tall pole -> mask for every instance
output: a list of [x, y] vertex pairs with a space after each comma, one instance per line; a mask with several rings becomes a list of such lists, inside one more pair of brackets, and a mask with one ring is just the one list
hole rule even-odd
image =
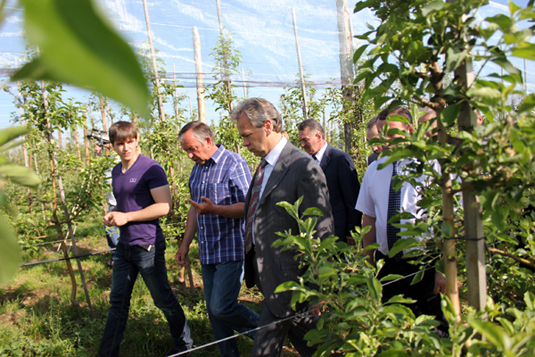
[[[355, 89], [353, 83], [354, 76], [352, 56], [352, 32], [350, 16], [347, 0], [336, 0], [337, 12], [337, 22], [340, 53], [339, 53], [341, 76], [341, 87], [344, 98], [343, 104], [345, 120], [343, 120], [344, 130], [344, 139], [346, 152], [350, 153], [353, 145], [353, 122], [350, 120], [353, 119], [356, 99], [355, 96]], [[360, 124], [364, 122], [363, 118], [359, 117], [354, 119]]]
[[[469, 305], [474, 307], [480, 311], [484, 310], [486, 303], [486, 284], [485, 249], [485, 243], [481, 211], [481, 206], [479, 197], [475, 194], [471, 182], [462, 181], [463, 203], [465, 215], [464, 219], [466, 246], [467, 296]], [[465, 90], [471, 86], [474, 81], [474, 74], [472, 60], [468, 56], [455, 71], [455, 75]], [[459, 131], [466, 131], [471, 132], [477, 125], [477, 116], [471, 106], [465, 103], [459, 116], [458, 123]], [[448, 0], [448, 2], [455, 2], [455, 0]], [[466, 19], [466, 14], [462, 16]]]
[[155, 79], [155, 84], [157, 93], [158, 101], [159, 120], [162, 122], [165, 121], [165, 115], [163, 107], [163, 102], [160, 89], [160, 83], [157, 65], [152, 36], [152, 33], [150, 25], [150, 21], [147, 4], [147, 0], [143, 0], [144, 10], [145, 16], [150, 47], [152, 60]]
[[[19, 103], [20, 124], [22, 125], [23, 123], [23, 116], [24, 112], [23, 107], [23, 97], [21, 93], [21, 86], [20, 81], [17, 81], [17, 88]], [[30, 167], [29, 159], [27, 149], [23, 144], [22, 149], [23, 147], [23, 152], [25, 167]], [[15, 58], [15, 67], [18, 68], [17, 58], [16, 60]]]
[[104, 104], [104, 101], [102, 95], [99, 95], [100, 105], [102, 120], [103, 131], [108, 132], [108, 129], [106, 115]]
[[216, 0], [216, 4], [218, 16], [218, 20], [219, 26], [220, 34], [223, 35], [223, 25], [221, 9], [220, 4], [220, 0]]
[[527, 75], [526, 64], [526, 60], [524, 57], [523, 61], [524, 67], [524, 96], [527, 96], [528, 93], [527, 88]]
[[175, 65], [173, 62], [173, 82], [174, 88], [173, 92], [174, 102], [175, 120], [178, 120], [179, 113], [178, 108], [178, 97], [176, 81], [176, 72]]
[[247, 98], [247, 92], [246, 88], [245, 75], [243, 67], [241, 69], [242, 74], [243, 90], [244, 94], [244, 98]]
[[297, 57], [300, 76], [301, 84], [303, 99], [303, 119], [308, 119], [308, 108], [306, 92], [306, 87], [305, 85], [303, 69], [301, 61], [301, 56], [298, 35], [296, 21], [295, 9], [292, 7], [292, 15], [294, 31], [296, 47]]
[[196, 84], [197, 88], [196, 90], [197, 94], [198, 110], [199, 121], [206, 123], [206, 113], [204, 97], [204, 92], [203, 75], [201, 53], [200, 37], [198, 31], [197, 27], [193, 27], [193, 31], [194, 57], [196, 72]]

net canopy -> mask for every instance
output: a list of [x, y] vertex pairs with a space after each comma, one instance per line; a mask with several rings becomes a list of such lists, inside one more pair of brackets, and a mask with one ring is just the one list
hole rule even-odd
[[[260, 96], [277, 103], [284, 86], [295, 85], [299, 71], [297, 56], [295, 31], [297, 32], [302, 64], [308, 80], [320, 89], [340, 84], [340, 48], [336, 0], [220, 0], [220, 12], [218, 12], [217, 0], [148, 0], [147, 4], [154, 44], [158, 58], [164, 62], [167, 82], [175, 80], [184, 87], [183, 92], [195, 103], [196, 76], [193, 41], [193, 28], [197, 27], [200, 39], [203, 74], [205, 85], [213, 83], [215, 61], [212, 53], [221, 32], [221, 25], [230, 32], [234, 47], [241, 55], [241, 63], [230, 77], [238, 96]], [[136, 50], [150, 56], [147, 25], [142, 1], [122, 0], [96, 0], [99, 6], [114, 28], [118, 30]], [[4, 22], [0, 35], [2, 66], [1, 72], [4, 81], [20, 65], [25, 46], [23, 35], [23, 13], [14, 3], [7, 9], [13, 12]], [[367, 10], [353, 14], [354, 1], [349, 0], [349, 21], [353, 36], [369, 31], [367, 23], [377, 27], [377, 19]], [[0, 127], [9, 126], [10, 113], [17, 111], [11, 95], [3, 93], [0, 97]], [[476, 16], [480, 19], [500, 13], [509, 13], [505, 0], [500, 0], [482, 8]], [[532, 85], [533, 63], [527, 63], [528, 92]], [[207, 100], [207, 119], [219, 118]], [[69, 89], [76, 96], [81, 98], [89, 94], [85, 91]], [[523, 63], [512, 61], [519, 69], [524, 67]], [[296, 29], [293, 24], [292, 8], [295, 12]], [[356, 48], [360, 45], [355, 38], [352, 47]], [[528, 1], [516, 2], [521, 6]], [[242, 87], [249, 91], [246, 95]]]

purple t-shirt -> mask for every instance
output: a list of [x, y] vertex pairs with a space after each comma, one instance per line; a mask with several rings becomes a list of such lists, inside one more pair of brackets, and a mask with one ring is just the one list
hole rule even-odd
[[[168, 181], [165, 172], [159, 163], [145, 156], [140, 154], [134, 164], [124, 173], [121, 172], [121, 163], [117, 164], [112, 171], [112, 181], [113, 193], [116, 199], [117, 203], [115, 210], [119, 212], [126, 212], [138, 211], [147, 207], [155, 203], [149, 190], [163, 186], [168, 185]], [[153, 245], [165, 239], [159, 224], [159, 218], [151, 221], [135, 222], [130, 222], [125, 225], [120, 227], [120, 242], [126, 245]]]

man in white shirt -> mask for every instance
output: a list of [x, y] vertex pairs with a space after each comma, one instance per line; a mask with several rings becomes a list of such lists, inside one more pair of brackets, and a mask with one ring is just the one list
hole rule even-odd
[[[378, 166], [384, 163], [389, 157], [383, 157], [369, 166], [364, 176], [357, 204], [356, 209], [363, 213], [362, 227], [371, 226], [370, 231], [364, 235], [362, 246], [366, 247], [374, 243], [379, 243], [380, 247], [377, 251], [368, 250], [369, 260], [373, 266], [378, 259], [384, 259], [385, 263], [379, 274], [379, 278], [392, 274], [397, 274], [409, 277], [387, 285], [383, 286], [383, 303], [395, 295], [402, 294], [417, 301], [409, 306], [417, 316], [422, 314], [433, 315], [441, 324], [438, 333], [447, 336], [447, 326], [441, 310], [439, 292], [445, 293], [445, 279], [443, 275], [432, 268], [426, 271], [421, 281], [411, 286], [413, 274], [419, 270], [419, 265], [409, 264], [409, 259], [403, 258], [402, 253], [391, 258], [387, 257], [396, 239], [404, 239], [397, 234], [401, 231], [388, 222], [392, 216], [400, 211], [412, 213], [416, 218], [420, 218], [424, 213], [418, 206], [420, 195], [417, 189], [408, 182], [404, 182], [397, 192], [391, 185], [393, 175], [407, 175], [406, 165], [412, 161], [408, 159], [391, 163], [380, 170]], [[401, 131], [412, 132], [412, 126], [407, 123], [388, 120], [389, 129], [397, 129]], [[400, 115], [412, 121], [410, 114], [405, 108], [398, 107], [389, 112], [388, 116], [393, 115]], [[424, 185], [428, 185], [431, 178], [423, 175], [416, 179]], [[390, 139], [402, 136], [399, 132], [394, 134], [386, 135]], [[380, 130], [387, 120], [377, 121]], [[408, 220], [402, 220], [398, 223], [404, 224]]]

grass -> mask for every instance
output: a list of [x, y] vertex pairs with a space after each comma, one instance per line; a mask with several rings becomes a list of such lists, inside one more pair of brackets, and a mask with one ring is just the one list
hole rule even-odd
[[[65, 261], [42, 264], [21, 268], [10, 283], [0, 287], [0, 356], [97, 356], [107, 316], [109, 294], [111, 283], [111, 270], [105, 264], [110, 254], [101, 254], [81, 259], [92, 307], [88, 307], [75, 260], [72, 261], [76, 279], [76, 304], [71, 304], [71, 280]], [[172, 349], [173, 344], [164, 315], [155, 307], [143, 280], [138, 278], [132, 295], [129, 319], [121, 346], [121, 356], [164, 356]], [[192, 246], [190, 254], [194, 285], [193, 293], [186, 275], [186, 284], [178, 283], [179, 265], [173, 260], [178, 247], [175, 240], [168, 239], [166, 258], [170, 283], [186, 314], [196, 347], [214, 341], [205, 305], [197, 246]], [[99, 212], [93, 212], [92, 216], [84, 218], [77, 228], [77, 244], [80, 254], [107, 249], [107, 245]], [[22, 262], [61, 258], [56, 246], [41, 246], [38, 251], [22, 252]], [[239, 299], [243, 303], [260, 313], [262, 296], [258, 291], [242, 288]], [[241, 355], [251, 355], [253, 341], [240, 335], [238, 344]], [[212, 346], [190, 354], [189, 356], [220, 356], [217, 346]], [[290, 347], [286, 347], [282, 356], [294, 356], [299, 355]]]

